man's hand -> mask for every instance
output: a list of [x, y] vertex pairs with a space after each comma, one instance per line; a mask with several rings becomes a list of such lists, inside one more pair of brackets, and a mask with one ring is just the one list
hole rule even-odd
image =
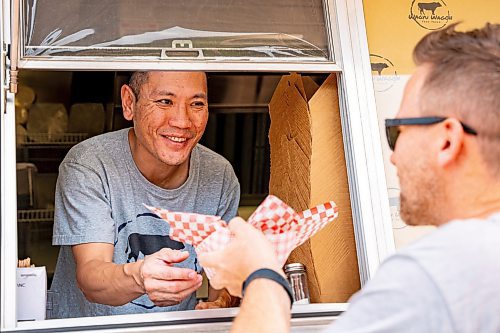
[[242, 218], [236, 217], [229, 222], [229, 228], [234, 238], [224, 250], [199, 255], [199, 259], [202, 266], [211, 269], [215, 274], [210, 281], [211, 285], [217, 289], [226, 288], [231, 295], [241, 297], [241, 290], [243, 282], [251, 273], [260, 268], [270, 268], [284, 275], [281, 266], [278, 262], [273, 248], [271, 244], [260, 231], [244, 221]]
[[201, 286], [202, 277], [193, 270], [175, 267], [171, 264], [181, 262], [189, 256], [188, 252], [184, 252], [168, 249], [163, 249], [138, 261], [124, 264], [116, 264], [112, 262], [114, 248], [112, 244], [102, 243], [86, 243], [73, 246], [72, 248], [75, 261], [78, 286], [85, 296], [91, 302], [115, 306], [123, 305], [146, 293], [153, 302], [159, 306], [173, 305], [180, 302]]
[[164, 248], [156, 253], [146, 256], [140, 269], [141, 282], [145, 292], [153, 303], [158, 306], [171, 306], [179, 303], [198, 289], [202, 283], [202, 276], [192, 269], [174, 267], [172, 264], [181, 262], [188, 258], [189, 252], [175, 250]]

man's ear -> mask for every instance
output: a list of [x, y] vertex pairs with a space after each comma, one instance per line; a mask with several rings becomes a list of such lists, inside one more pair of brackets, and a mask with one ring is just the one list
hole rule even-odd
[[132, 89], [128, 85], [124, 84], [121, 88], [121, 94], [122, 106], [123, 114], [125, 119], [130, 121], [133, 119], [134, 115], [135, 105], [136, 101], [136, 97]]
[[440, 150], [438, 156], [438, 164], [443, 167], [448, 166], [457, 160], [463, 152], [464, 146], [464, 133], [463, 128], [460, 122], [456, 119], [453, 118], [449, 118], [442, 123], [441, 139], [441, 143]]

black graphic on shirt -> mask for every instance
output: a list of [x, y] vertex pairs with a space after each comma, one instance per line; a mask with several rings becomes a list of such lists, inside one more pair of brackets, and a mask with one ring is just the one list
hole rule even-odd
[[[134, 222], [131, 220], [129, 220], [123, 223], [118, 226], [117, 234], [115, 239], [114, 244], [116, 246], [118, 242], [118, 235], [128, 224]], [[160, 217], [155, 214], [151, 213], [143, 213], [137, 215], [136, 218], [143, 217], [152, 217], [156, 219], [160, 219]]]
[[[137, 233], [131, 233], [126, 239], [127, 245], [125, 250], [125, 254], [128, 258], [127, 262], [131, 262], [133, 258], [136, 262], [137, 261], [141, 253], [145, 256], [156, 252], [164, 248], [169, 248], [179, 250], [185, 249], [185, 244], [172, 240], [169, 236], [153, 235], [145, 235]], [[161, 221], [161, 218], [155, 214], [148, 212], [137, 214], [137, 215], [135, 220], [129, 220], [119, 225], [117, 230], [117, 236], [115, 240], [115, 246], [117, 246], [119, 239], [118, 234], [126, 234], [132, 230], [128, 229], [133, 225], [141, 225], [145, 223], [152, 223], [151, 218]], [[157, 307], [156, 305], [152, 303], [146, 295], [144, 295], [136, 300], [129, 303], [145, 309], [150, 310]], [[200, 273], [202, 269], [195, 257], [194, 270]], [[121, 238], [120, 242], [123, 242], [124, 238]]]
[[136, 262], [141, 252], [145, 256], [157, 252], [163, 248], [168, 248], [178, 250], [184, 249], [184, 244], [180, 242], [171, 239], [168, 235], [164, 236], [158, 235], [144, 235], [136, 233], [133, 233], [128, 236], [128, 244], [126, 249], [126, 253], [128, 253], [128, 257], [127, 262], [131, 262], [132, 257]]
[[150, 310], [156, 307], [157, 307], [157, 306], [153, 304], [154, 305], [149, 306], [144, 304], [137, 303], [133, 301], [130, 302], [130, 303], [136, 306], [137, 306]]

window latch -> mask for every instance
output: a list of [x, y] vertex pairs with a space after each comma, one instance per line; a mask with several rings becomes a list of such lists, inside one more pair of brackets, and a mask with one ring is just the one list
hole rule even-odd
[[171, 48], [161, 48], [161, 54], [160, 59], [174, 59], [193, 58], [204, 59], [203, 50], [198, 48], [194, 48], [191, 40], [173, 40]]

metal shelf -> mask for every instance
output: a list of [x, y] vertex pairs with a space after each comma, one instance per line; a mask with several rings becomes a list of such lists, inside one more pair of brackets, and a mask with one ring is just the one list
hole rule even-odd
[[17, 135], [17, 142], [20, 147], [30, 147], [53, 146], [69, 146], [74, 145], [84, 140], [88, 137], [88, 133], [59, 133], [55, 134], [43, 133], [29, 133], [27, 134]]
[[18, 210], [17, 213], [17, 221], [20, 222], [26, 223], [35, 222], [49, 222], [53, 221], [54, 217], [54, 209], [33, 209], [31, 210]]

